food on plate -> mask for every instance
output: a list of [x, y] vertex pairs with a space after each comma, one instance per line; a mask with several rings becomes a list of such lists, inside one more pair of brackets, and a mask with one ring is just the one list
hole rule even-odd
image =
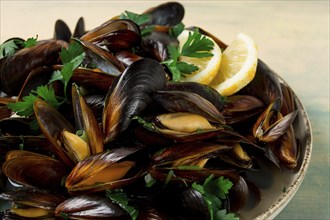
[[54, 38], [48, 40], [12, 38], [2, 43], [0, 49], [0, 83], [1, 97], [0, 140], [2, 160], [2, 176], [8, 178], [18, 188], [2, 190], [0, 198], [11, 202], [11, 207], [2, 213], [2, 217], [14, 218], [106, 219], [239, 219], [241, 211], [257, 206], [261, 198], [261, 184], [253, 177], [259, 176], [266, 163], [279, 169], [294, 170], [297, 165], [299, 148], [292, 124], [298, 112], [293, 99], [293, 91], [281, 82], [273, 71], [258, 58], [256, 46], [251, 37], [241, 33], [228, 47], [217, 37], [199, 27], [186, 27], [183, 22], [184, 8], [179, 2], [168, 2], [149, 9], [140, 14], [126, 11], [91, 30], [85, 30], [83, 18], [79, 19], [73, 34], [62, 20], [56, 21]]

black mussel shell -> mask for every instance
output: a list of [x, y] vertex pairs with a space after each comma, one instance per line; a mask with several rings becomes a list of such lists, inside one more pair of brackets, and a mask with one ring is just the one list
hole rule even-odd
[[57, 206], [55, 210], [55, 215], [58, 217], [64, 217], [65, 220], [67, 218], [74, 219], [129, 219], [128, 213], [121, 208], [121, 207], [105, 197], [94, 195], [82, 195], [80, 196], [73, 197], [66, 200]]
[[8, 95], [18, 95], [24, 82], [32, 70], [41, 66], [49, 66], [58, 62], [59, 55], [60, 49], [68, 44], [66, 42], [58, 40], [51, 40], [42, 42], [30, 48], [25, 48], [20, 50], [12, 56], [6, 57], [0, 60], [0, 73], [1, 71], [0, 89]]
[[165, 89], [167, 91], [182, 91], [196, 93], [210, 102], [220, 111], [222, 108], [224, 104], [223, 98], [216, 90], [209, 86], [194, 82], [167, 82]]
[[223, 116], [217, 108], [209, 101], [196, 93], [183, 91], [159, 91], [152, 93], [152, 98], [158, 103], [169, 111], [172, 112], [189, 112], [195, 114], [201, 115], [207, 119], [211, 122], [213, 122], [221, 124], [225, 124], [225, 120]]
[[162, 90], [165, 86], [166, 80], [165, 73], [161, 64], [154, 60], [147, 58], [136, 61], [129, 66], [128, 66], [115, 85], [108, 92], [103, 113], [103, 132], [106, 143], [114, 139], [121, 133], [127, 129], [133, 117], [142, 112], [152, 101], [150, 94], [155, 91]]
[[165, 25], [173, 26], [181, 22], [184, 16], [185, 11], [183, 5], [177, 2], [168, 2], [159, 5], [155, 7], [151, 8], [144, 12], [144, 14], [148, 14], [152, 17], [149, 23], [146, 24], [161, 25], [167, 26]]

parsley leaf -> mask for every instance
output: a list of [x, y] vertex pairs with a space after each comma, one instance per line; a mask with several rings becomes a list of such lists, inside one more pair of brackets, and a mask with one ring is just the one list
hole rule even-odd
[[146, 187], [150, 188], [151, 187], [156, 183], [156, 180], [149, 174], [151, 173], [149, 173], [145, 175], [144, 178], [146, 185]]
[[154, 27], [154, 25], [145, 25], [150, 21], [151, 17], [149, 14], [138, 14], [128, 11], [124, 11], [126, 12], [121, 13], [119, 18], [122, 19], [128, 19], [140, 26], [141, 32], [141, 36], [145, 36], [149, 34], [153, 31]]
[[190, 74], [198, 70], [199, 69], [196, 65], [187, 63], [185, 62], [178, 61], [176, 66], [181, 73], [183, 73], [183, 77], [185, 77], [185, 74]]
[[67, 86], [73, 74], [74, 69], [78, 67], [82, 62], [85, 56], [83, 48], [79, 43], [75, 42], [69, 45], [68, 49], [62, 48], [60, 55], [63, 65], [61, 71], [54, 71], [49, 83], [58, 80], [62, 81], [64, 85], [64, 92], [65, 96], [61, 102], [60, 102], [56, 96], [53, 88], [46, 85], [39, 86], [36, 90], [32, 90], [28, 96], [23, 97], [21, 101], [14, 103], [9, 103], [7, 107], [18, 114], [18, 115], [27, 117], [32, 115], [34, 111], [33, 110], [33, 103], [38, 97], [43, 99], [51, 105], [56, 108], [66, 101], [66, 96]]
[[176, 25], [171, 27], [170, 26], [169, 33], [170, 35], [176, 38], [181, 34], [185, 27], [185, 25], [181, 22]]
[[128, 11], [126, 11], [120, 14], [120, 19], [127, 19], [131, 20], [137, 24], [140, 25], [142, 25], [150, 21], [151, 18], [149, 14], [138, 14]]
[[63, 47], [61, 50], [60, 55], [63, 65], [70, 63], [74, 63], [74, 68], [77, 68], [80, 64], [84, 58], [85, 55], [83, 47], [77, 42], [72, 42], [74, 43], [69, 44], [68, 49], [67, 49]]
[[13, 55], [19, 48], [15, 42], [15, 40], [10, 40], [6, 42], [4, 42], [4, 43], [0, 45], [0, 59], [4, 58], [5, 57]]
[[106, 193], [107, 198], [111, 199], [112, 201], [122, 207], [125, 211], [129, 213], [129, 214], [133, 220], [136, 220], [138, 216], [138, 210], [134, 207], [129, 205], [129, 198], [126, 194], [122, 189], [116, 189], [114, 190], [107, 190]]
[[222, 176], [216, 179], [214, 179], [214, 175], [210, 175], [209, 177], [205, 179], [203, 185], [197, 184], [195, 181], [191, 186], [191, 187], [202, 194], [207, 204], [209, 211], [211, 219], [212, 220], [238, 220], [238, 217], [234, 216], [236, 215], [232, 213], [227, 213], [227, 212], [222, 206], [222, 200], [226, 199], [227, 195], [229, 191], [233, 185], [231, 181], [229, 179], [225, 179]]
[[190, 32], [187, 40], [183, 46], [181, 52], [181, 56], [196, 57], [198, 58], [207, 57], [213, 56], [213, 54], [209, 52], [214, 48], [214, 43], [209, 39], [199, 33], [198, 29], [196, 28], [193, 33]]
[[37, 96], [31, 93], [27, 96], [25, 96], [21, 99], [24, 100], [19, 102], [13, 103], [8, 103], [7, 105], [12, 111], [16, 112], [17, 115], [24, 116], [29, 116], [33, 114], [34, 113], [33, 108], [33, 104], [34, 102], [37, 98]]
[[146, 128], [150, 130], [155, 130], [155, 127], [153, 123], [152, 122], [148, 122], [141, 117], [139, 116], [135, 116], [131, 119], [133, 120], [137, 120], [137, 122], [143, 126], [145, 128]]
[[17, 38], [18, 39], [15, 39], [9, 40], [0, 45], [0, 59], [4, 58], [5, 57], [13, 55], [18, 50], [24, 48], [29, 48], [35, 46], [37, 42], [37, 37], [39, 36], [36, 36], [36, 38], [29, 38], [25, 41]]
[[39, 86], [37, 89], [36, 93], [45, 100], [51, 105], [56, 108], [58, 108], [61, 104], [57, 99], [53, 87], [43, 86]]
[[198, 29], [196, 28], [193, 33], [189, 33], [187, 40], [182, 47], [182, 50], [171, 45], [170, 44], [167, 48], [169, 55], [169, 59], [162, 62], [168, 68], [172, 75], [172, 80], [176, 82], [181, 80], [182, 77], [186, 77], [187, 74], [191, 74], [199, 69], [196, 65], [180, 61], [180, 57], [182, 56], [200, 58], [214, 56], [210, 51], [214, 48], [214, 43], [209, 39], [199, 33]]
[[29, 48], [35, 46], [37, 44], [37, 40], [38, 36], [35, 37], [37, 38], [33, 38], [33, 37], [27, 39], [24, 43], [24, 48]]

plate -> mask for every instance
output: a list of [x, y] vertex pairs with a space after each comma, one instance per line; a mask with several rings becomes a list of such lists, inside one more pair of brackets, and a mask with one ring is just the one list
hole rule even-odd
[[[240, 212], [240, 217], [247, 220], [252, 219], [266, 220], [275, 218], [279, 214], [295, 195], [305, 176], [310, 162], [312, 149], [312, 134], [310, 122], [304, 107], [298, 97], [294, 94], [295, 103], [297, 108], [299, 111], [297, 116], [293, 124], [296, 137], [299, 141], [301, 149], [297, 168], [293, 171], [284, 170], [281, 172], [277, 169], [270, 169], [274, 175], [274, 184], [266, 189], [262, 190], [262, 195], [260, 203], [256, 207], [251, 210]], [[279, 80], [287, 86], [290, 87], [282, 78], [278, 76]]]
[[[269, 188], [265, 190], [262, 190], [262, 196], [260, 202], [253, 210], [241, 212], [241, 218], [248, 220], [248, 219], [265, 220], [274, 219], [285, 207], [295, 195], [304, 179], [310, 162], [312, 151], [312, 135], [311, 124], [306, 111], [302, 103], [294, 93], [295, 104], [299, 111], [293, 124], [295, 134], [301, 148], [299, 160], [296, 169], [292, 171], [284, 170], [280, 173], [278, 169], [272, 169], [274, 176], [274, 184]], [[290, 87], [279, 75], [278, 77], [280, 81], [290, 88]]]

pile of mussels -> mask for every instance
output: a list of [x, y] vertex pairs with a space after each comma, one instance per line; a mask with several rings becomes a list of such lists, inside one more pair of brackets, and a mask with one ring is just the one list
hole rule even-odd
[[[4, 219], [40, 219], [49, 218], [96, 219], [129, 219], [130, 215], [117, 203], [106, 197], [106, 192], [121, 189], [129, 199], [129, 204], [138, 208], [138, 219], [210, 219], [209, 207], [201, 193], [190, 187], [192, 183], [202, 184], [209, 175], [229, 179], [233, 184], [222, 204], [223, 208], [239, 216], [240, 211], [257, 205], [261, 196], [261, 185], [253, 174], [262, 172], [265, 162], [281, 169], [294, 170], [297, 165], [299, 146], [296, 142], [292, 123], [297, 113], [293, 92], [279, 80], [275, 73], [259, 59], [256, 75], [252, 82], [236, 94], [222, 98], [219, 93], [208, 86], [192, 82], [173, 82], [168, 70], [161, 62], [168, 58], [168, 44], [178, 45], [177, 39], [169, 34], [169, 29], [182, 21], [184, 14], [183, 5], [171, 1], [145, 11], [151, 18], [144, 26], [153, 25], [153, 31], [148, 35], [141, 35], [141, 26], [128, 19], [113, 18], [91, 31], [85, 31], [83, 18], [79, 20], [73, 35], [61, 19], [56, 22], [54, 39], [38, 41], [35, 46], [18, 50], [13, 55], [0, 59], [1, 92], [0, 123], [1, 184], [2, 190], [0, 198], [12, 202], [12, 207], [1, 214]], [[82, 65], [76, 68], [70, 81], [67, 101], [57, 109], [41, 98], [33, 103], [33, 114], [29, 117], [13, 117], [13, 112], [6, 104], [19, 101], [37, 87], [48, 83], [54, 71], [62, 69], [63, 64], [59, 55], [62, 48], [67, 47], [71, 41], [79, 42], [86, 55]], [[211, 38], [224, 50], [227, 46], [214, 36], [198, 27], [194, 27]], [[36, 119], [40, 130], [30, 130], [30, 122]], [[84, 131], [85, 141], [75, 135], [77, 131]], [[154, 185], [146, 188], [146, 179], [154, 180]], [[47, 85], [55, 88], [62, 87], [54, 82]], [[18, 187], [9, 187], [9, 182]]]

